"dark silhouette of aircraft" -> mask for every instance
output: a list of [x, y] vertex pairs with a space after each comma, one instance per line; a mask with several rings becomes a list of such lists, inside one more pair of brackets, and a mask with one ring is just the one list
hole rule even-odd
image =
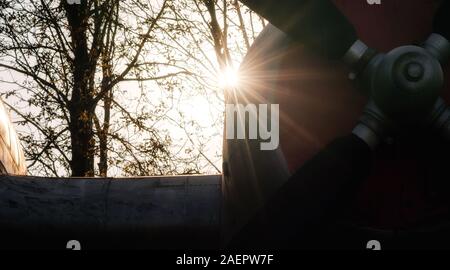
[[[228, 104], [279, 104], [280, 145], [276, 150], [262, 151], [260, 147], [261, 139], [224, 139], [224, 155], [223, 175], [137, 178], [129, 179], [56, 179], [5, 175], [0, 178], [0, 230], [7, 236], [0, 244], [9, 247], [65, 247], [66, 241], [79, 238], [82, 248], [216, 248], [221, 247], [255, 249], [339, 248], [362, 249], [379, 242], [382, 249], [414, 248], [447, 248], [450, 237], [450, 181], [449, 172], [450, 110], [450, 87], [446, 80], [450, 71], [446, 63], [450, 55], [449, 1], [407, 0], [381, 1], [381, 5], [370, 5], [365, 1], [343, 0], [285, 0], [241, 0], [271, 22], [255, 42], [241, 65], [239, 87], [226, 93]], [[20, 159], [1, 159], [6, 173], [24, 174], [22, 154]], [[3, 148], [13, 157], [11, 148]]]

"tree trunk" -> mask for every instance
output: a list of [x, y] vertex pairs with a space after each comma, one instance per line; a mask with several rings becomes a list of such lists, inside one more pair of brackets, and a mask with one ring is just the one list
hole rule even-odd
[[240, 25], [239, 27], [242, 35], [245, 42], [246, 47], [247, 51], [250, 47], [250, 41], [249, 41], [247, 32], [244, 20], [240, 7], [240, 3], [236, 0], [235, 2], [234, 0], [234, 6], [236, 10], [239, 20]]
[[110, 124], [110, 114], [112, 102], [112, 89], [107, 94], [104, 99], [104, 119], [103, 126], [99, 132], [98, 136], [99, 140], [99, 156], [100, 160], [98, 165], [99, 171], [101, 177], [107, 177], [108, 165], [108, 136]]
[[210, 25], [211, 34], [213, 39], [215, 52], [219, 65], [221, 71], [224, 71], [228, 64], [228, 60], [227, 53], [228, 55], [226, 43], [224, 45], [224, 39], [223, 32], [218, 22], [216, 11], [215, 2], [214, 0], [204, 0], [205, 5], [211, 18]]
[[71, 111], [71, 120], [70, 127], [72, 151], [71, 168], [73, 177], [94, 177], [94, 149], [95, 143], [93, 129], [93, 113], [85, 109], [86, 106], [81, 106], [78, 108], [74, 106], [73, 111]]
[[90, 57], [87, 41], [88, 16], [88, 8], [85, 0], [79, 5], [72, 5], [64, 4], [69, 25], [74, 54], [73, 69], [73, 91], [69, 106], [70, 118], [69, 128], [71, 136], [71, 142], [72, 158], [70, 164], [72, 172], [72, 176], [90, 177], [94, 176], [94, 147], [95, 143], [93, 129], [93, 118], [94, 114], [93, 103], [93, 84], [95, 72], [95, 66], [96, 62]]

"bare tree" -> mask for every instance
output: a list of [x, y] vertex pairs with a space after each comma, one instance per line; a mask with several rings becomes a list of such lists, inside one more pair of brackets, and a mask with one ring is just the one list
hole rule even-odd
[[[28, 153], [34, 160], [39, 160], [40, 155], [48, 155], [56, 149], [65, 158], [64, 165], [70, 164], [71, 176], [93, 176], [95, 148], [94, 125], [95, 112], [98, 104], [102, 99], [105, 105], [105, 121], [102, 130], [108, 130], [108, 111], [111, 103], [112, 89], [132, 72], [139, 60], [146, 44], [149, 40], [158, 20], [163, 15], [168, 1], [163, 1], [159, 8], [148, 17], [142, 18], [140, 22], [147, 26], [147, 30], [140, 32], [131, 29], [128, 23], [120, 18], [134, 11], [128, 9], [129, 4], [142, 9], [149, 6], [141, 1], [83, 1], [78, 5], [72, 5], [65, 1], [40, 0], [42, 1], [2, 1], [3, 8], [0, 14], [2, 28], [1, 67], [26, 76], [25, 81], [20, 86], [25, 86], [31, 96], [27, 101], [41, 111], [37, 114], [20, 114], [25, 122], [32, 124], [45, 137], [46, 147], [38, 152]], [[123, 68], [117, 73], [113, 73], [111, 66], [113, 61], [121, 61]], [[123, 36], [119, 44], [115, 37], [118, 27], [127, 34]], [[64, 146], [66, 138], [70, 136], [70, 149]], [[118, 56], [113, 52], [119, 46], [123, 55]], [[57, 120], [61, 128], [49, 125]], [[99, 133], [103, 145], [105, 132]], [[103, 150], [101, 161], [104, 165], [105, 154]], [[45, 121], [37, 122], [35, 118], [40, 118]], [[106, 171], [102, 167], [102, 175]], [[27, 142], [32, 142], [30, 136]], [[58, 171], [53, 169], [53, 174]], [[41, 161], [44, 166], [48, 165]], [[69, 136], [64, 133], [69, 132]]]
[[[221, 138], [222, 127], [223, 94], [217, 84], [217, 78], [226, 68], [234, 66], [243, 56], [264, 22], [235, 1], [205, 0], [81, 0], [81, 5], [69, 5], [66, 0], [0, 0], [0, 83], [9, 87], [3, 95], [23, 126], [21, 138], [24, 143], [30, 171], [40, 175], [71, 176], [142, 175], [219, 172], [220, 150], [211, 150], [211, 138]], [[206, 103], [212, 120], [206, 125], [186, 114], [182, 107], [198, 101]], [[181, 139], [175, 140], [169, 130], [175, 128], [182, 134]]]

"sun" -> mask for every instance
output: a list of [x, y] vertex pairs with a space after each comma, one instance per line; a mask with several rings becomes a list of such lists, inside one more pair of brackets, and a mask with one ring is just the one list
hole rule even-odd
[[226, 67], [224, 71], [220, 72], [218, 76], [218, 83], [221, 88], [234, 88], [238, 86], [239, 84], [239, 76], [238, 71], [230, 67]]

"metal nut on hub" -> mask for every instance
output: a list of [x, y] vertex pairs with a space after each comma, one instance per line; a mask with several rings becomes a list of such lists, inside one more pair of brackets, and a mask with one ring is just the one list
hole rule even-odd
[[372, 70], [370, 85], [372, 97], [379, 108], [396, 121], [408, 124], [426, 116], [428, 111], [432, 108], [438, 97], [443, 84], [443, 72], [440, 63], [433, 55], [423, 48], [416, 46], [403, 46], [395, 49], [383, 56], [376, 66]]
[[424, 68], [420, 63], [414, 62], [410, 62], [406, 67], [404, 71], [405, 73], [406, 78], [410, 81], [412, 81], [416, 82], [423, 78], [424, 72]]

